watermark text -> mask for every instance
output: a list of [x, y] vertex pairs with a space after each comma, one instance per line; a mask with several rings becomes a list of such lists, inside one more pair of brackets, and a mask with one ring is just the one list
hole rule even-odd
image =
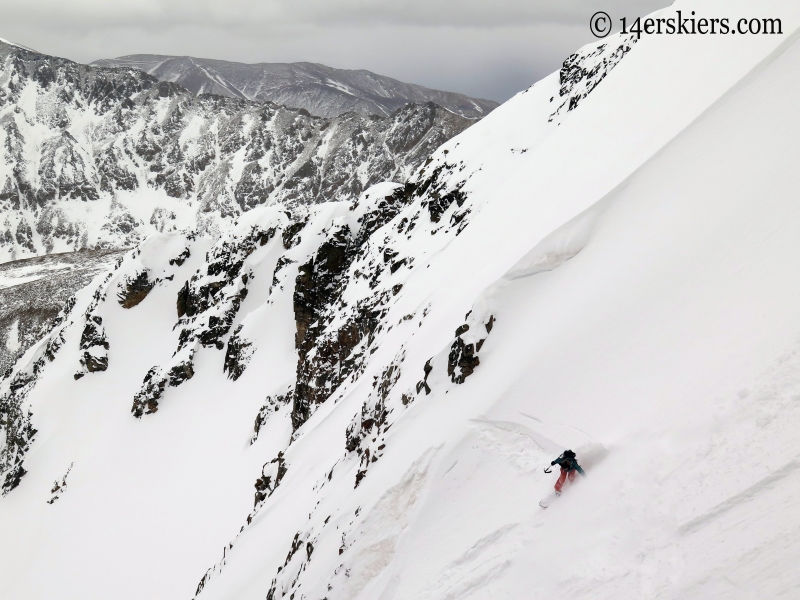
[[[632, 20], [624, 17], [620, 19], [622, 34], [634, 34], [639, 38], [644, 35], [783, 35], [782, 20], [778, 18], [759, 17], [732, 19], [726, 17], [720, 18], [697, 17], [695, 10], [688, 14], [678, 10], [675, 16], [667, 17], [638, 17]], [[610, 34], [614, 23], [608, 14], [602, 11], [594, 14], [589, 21], [592, 34], [599, 38], [603, 38]]]

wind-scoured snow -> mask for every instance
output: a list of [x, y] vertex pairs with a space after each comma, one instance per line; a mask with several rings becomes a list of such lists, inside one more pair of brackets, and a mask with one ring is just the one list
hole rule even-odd
[[[0, 592], [5, 598], [93, 598], [442, 599], [473, 598], [793, 598], [797, 588], [800, 394], [799, 215], [796, 206], [800, 126], [792, 101], [800, 92], [800, 8], [768, 1], [759, 8], [783, 19], [783, 36], [644, 36], [638, 43], [615, 35], [580, 50], [564, 66], [585, 65], [585, 80], [569, 81], [570, 68], [543, 79], [443, 146], [403, 184], [380, 183], [353, 201], [249, 210], [221, 239], [172, 232], [152, 236], [75, 296], [46, 339], [26, 353], [0, 388], [2, 422], [0, 540]], [[538, 505], [556, 481], [542, 470], [566, 447], [574, 450], [587, 473], [544, 511]], [[749, 14], [750, 2], [679, 2], [657, 16], [694, 9], [733, 19]], [[578, 100], [554, 111], [573, 92]]]

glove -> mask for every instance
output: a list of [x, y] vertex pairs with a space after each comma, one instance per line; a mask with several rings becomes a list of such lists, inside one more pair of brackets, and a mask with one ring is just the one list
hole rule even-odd
[[556, 461], [551, 461], [551, 466], [554, 466], [556, 463]]

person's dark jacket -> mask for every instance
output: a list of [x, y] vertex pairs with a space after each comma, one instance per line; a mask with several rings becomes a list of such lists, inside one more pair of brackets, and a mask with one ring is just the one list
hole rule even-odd
[[553, 465], [559, 465], [563, 469], [569, 472], [570, 471], [576, 470], [583, 476], [585, 476], [585, 473], [578, 463], [574, 457], [565, 457], [563, 454], [550, 463]]

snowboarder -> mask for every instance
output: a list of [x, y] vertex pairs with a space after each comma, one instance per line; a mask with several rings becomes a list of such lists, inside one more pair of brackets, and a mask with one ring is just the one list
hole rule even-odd
[[557, 495], [561, 495], [562, 486], [568, 478], [571, 484], [575, 479], [575, 475], [576, 471], [585, 477], [585, 473], [576, 460], [576, 454], [571, 450], [566, 450], [561, 456], [551, 462], [551, 466], [558, 464], [561, 469], [560, 475], [555, 485], [555, 491]]

